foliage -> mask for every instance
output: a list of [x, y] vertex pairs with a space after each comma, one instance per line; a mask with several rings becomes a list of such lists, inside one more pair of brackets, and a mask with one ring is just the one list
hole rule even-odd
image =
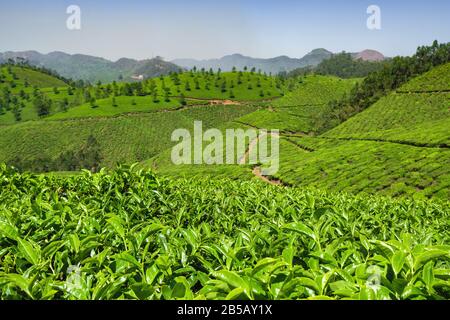
[[19, 174], [3, 166], [0, 170], [0, 289], [0, 298], [5, 299], [332, 299], [450, 299], [448, 214], [449, 204], [407, 200], [395, 201], [387, 199], [328, 194], [319, 191], [281, 188], [254, 183], [202, 180], [169, 181], [157, 179], [151, 172], [136, 172], [122, 166], [115, 171], [64, 177]]
[[294, 70], [289, 73], [287, 77], [296, 77], [300, 75], [304, 75], [313, 73], [315, 74], [336, 76], [342, 78], [362, 78], [367, 76], [371, 73], [381, 70], [386, 62], [384, 61], [365, 61], [361, 59], [354, 59], [351, 53], [342, 52], [342, 53], [332, 55], [330, 58], [324, 60], [315, 67], [307, 67]]
[[330, 103], [330, 109], [337, 111], [329, 117], [337, 121], [330, 120], [326, 122], [323, 130], [330, 129], [330, 124], [337, 125], [365, 109], [376, 102], [382, 97], [404, 84], [413, 78], [425, 73], [432, 69], [433, 67], [445, 64], [450, 62], [450, 43], [440, 44], [436, 41], [429, 47], [423, 46], [418, 48], [416, 54], [411, 57], [395, 57], [386, 64], [382, 70], [369, 74], [360, 85], [356, 86], [348, 97]]

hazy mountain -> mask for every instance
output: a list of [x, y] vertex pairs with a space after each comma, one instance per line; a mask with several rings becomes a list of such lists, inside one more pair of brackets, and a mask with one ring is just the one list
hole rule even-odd
[[354, 53], [353, 56], [356, 59], [361, 59], [364, 61], [381, 61], [385, 60], [385, 56], [381, 53], [375, 50], [365, 50], [363, 51], [358, 53]]
[[180, 68], [172, 63], [164, 61], [159, 57], [152, 59], [138, 61], [133, 59], [123, 58], [115, 62], [102, 58], [93, 56], [78, 54], [71, 55], [63, 52], [52, 52], [48, 54], [44, 54], [34, 51], [24, 51], [22, 52], [10, 52], [0, 53], [0, 61], [6, 61], [9, 59], [15, 59], [19, 58], [27, 60], [30, 64], [40, 66], [54, 70], [59, 74], [67, 78], [87, 80], [93, 82], [97, 81], [108, 82], [118, 80], [120, 76], [127, 81], [131, 80], [131, 75], [142, 75], [146, 78], [158, 76], [181, 70]]
[[[93, 82], [99, 81], [110, 82], [121, 78], [125, 81], [130, 81], [132, 75], [142, 75], [146, 78], [159, 76], [178, 71], [182, 68], [190, 69], [194, 67], [216, 70], [220, 68], [224, 71], [231, 71], [234, 66], [240, 70], [246, 66], [250, 69], [254, 68], [267, 73], [277, 74], [281, 72], [288, 72], [301, 68], [316, 66], [334, 54], [326, 49], [316, 49], [301, 58], [291, 58], [287, 56], [282, 56], [266, 59], [248, 57], [240, 54], [227, 55], [219, 59], [202, 60], [188, 59], [178, 59], [168, 62], [159, 57], [143, 60], [137, 60], [126, 58], [122, 58], [114, 62], [100, 57], [80, 54], [69, 54], [57, 51], [46, 54], [42, 54], [36, 51], [10, 52], [0, 53], [0, 62], [20, 58], [26, 60], [31, 64], [54, 70], [59, 74], [67, 78], [87, 80]], [[361, 59], [367, 61], [379, 61], [384, 59], [383, 55], [377, 51], [371, 50], [366, 50], [351, 55], [356, 59]]]
[[264, 72], [269, 73], [276, 74], [283, 71], [290, 71], [299, 68], [309, 66], [315, 66], [325, 59], [329, 58], [333, 54], [325, 49], [316, 49], [299, 59], [282, 56], [266, 59], [254, 58], [238, 54], [228, 55], [218, 59], [203, 60], [187, 59], [180, 59], [172, 60], [171, 62], [182, 67], [190, 69], [194, 67], [207, 69], [211, 68], [216, 69], [220, 68], [224, 71], [230, 71], [234, 66], [241, 71], [246, 65], [249, 69], [253, 68], [260, 69]]

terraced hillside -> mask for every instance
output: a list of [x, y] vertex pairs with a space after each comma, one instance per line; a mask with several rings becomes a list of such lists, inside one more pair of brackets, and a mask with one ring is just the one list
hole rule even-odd
[[[327, 137], [385, 139], [426, 144], [444, 144], [450, 141], [450, 129], [445, 133], [445, 127], [450, 128], [450, 75], [449, 71], [450, 63], [435, 68], [429, 72], [412, 80], [403, 86], [397, 91], [381, 99], [372, 106], [326, 134]], [[405, 138], [405, 132], [410, 131], [409, 137]], [[434, 79], [440, 79], [437, 83]], [[395, 137], [397, 131], [399, 136]], [[436, 135], [437, 131], [441, 134]]]
[[[288, 113], [275, 113], [276, 107], [256, 111], [234, 120], [234, 124], [245, 128], [252, 127], [270, 129], [282, 128], [282, 135], [280, 145], [280, 171], [271, 178], [286, 185], [323, 188], [328, 190], [378, 194], [393, 196], [432, 197], [450, 199], [450, 186], [449, 111], [448, 94], [444, 92], [409, 93], [405, 94], [394, 92], [363, 112], [322, 136], [308, 136], [300, 131], [311, 128], [307, 117], [289, 117]], [[154, 167], [162, 173], [171, 175], [183, 173], [183, 167], [175, 167], [168, 162], [168, 153], [163, 153], [155, 159]], [[209, 173], [213, 175], [217, 168], [209, 166], [201, 166], [201, 170], [187, 167], [184, 174]], [[433, 81], [428, 73], [412, 81], [417, 86], [430, 87], [426, 81]], [[311, 107], [303, 106], [293, 106], [279, 109], [300, 111], [311, 112]], [[449, 76], [445, 71], [448, 66], [442, 66], [432, 70], [430, 74], [442, 73], [442, 77]], [[221, 172], [228, 169], [230, 176], [236, 176], [240, 172], [227, 167], [222, 167]], [[253, 167], [241, 167], [241, 174], [246, 177]], [[314, 106], [315, 98], [309, 103]], [[272, 112], [275, 116], [266, 116]], [[301, 100], [307, 105], [307, 100]]]
[[0, 161], [26, 167], [38, 168], [47, 162], [58, 161], [61, 170], [68, 170], [60, 157], [70, 156], [70, 152], [75, 153], [82, 148], [92, 136], [98, 143], [99, 165], [112, 167], [119, 163], [131, 163], [148, 159], [173, 145], [170, 139], [173, 131], [179, 128], [192, 128], [194, 120], [203, 121], [205, 128], [214, 127], [222, 123], [239, 117], [256, 109], [251, 106], [200, 106], [172, 112], [159, 112], [111, 117], [98, 117], [52, 121], [48, 120], [32, 121], [10, 126], [0, 126]]
[[[446, 88], [450, 88], [449, 64], [436, 68], [406, 84], [397, 91], [383, 98], [366, 110], [320, 137], [311, 139], [300, 137], [285, 137], [299, 145], [312, 140], [320, 141], [313, 148], [314, 152], [300, 153], [292, 146], [281, 151], [281, 168], [276, 177], [289, 184], [302, 185], [312, 185], [322, 188], [360, 192], [379, 193], [397, 196], [403, 195], [450, 198], [450, 98]], [[428, 88], [427, 91], [411, 93], [412, 88]], [[435, 84], [435, 78], [441, 79], [441, 83]], [[443, 87], [442, 83], [447, 83], [449, 87]]]
[[237, 121], [247, 125], [267, 129], [276, 128], [282, 131], [294, 133], [292, 132], [314, 133], [319, 127], [324, 114], [330, 112], [328, 104], [332, 101], [340, 98], [351, 90], [359, 80], [355, 79], [340, 79], [335, 77], [325, 76], [311, 75], [297, 78], [296, 77], [294, 89], [281, 98], [276, 100], [269, 104], [269, 107], [243, 117]]

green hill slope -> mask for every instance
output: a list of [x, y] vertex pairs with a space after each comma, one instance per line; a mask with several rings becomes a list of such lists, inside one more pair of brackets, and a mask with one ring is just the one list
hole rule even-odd
[[42, 88], [51, 87], [64, 87], [68, 85], [61, 80], [53, 76], [34, 70], [24, 67], [13, 66], [9, 67], [4, 67], [0, 68], [0, 83], [1, 87], [13, 85], [12, 91], [17, 92], [21, 89], [25, 88], [27, 83], [27, 86]]
[[401, 87], [396, 91], [405, 92], [416, 92], [439, 91], [443, 91], [450, 92], [450, 63], [437, 67], [426, 73], [413, 79], [409, 82]]
[[400, 141], [406, 137], [406, 140], [424, 144], [434, 144], [445, 143], [450, 140], [450, 130], [448, 125], [450, 118], [450, 92], [450, 77], [449, 73], [450, 63], [434, 68], [429, 72], [412, 80], [403, 86], [397, 91], [381, 99], [373, 105], [327, 133], [326, 137], [385, 139]]
[[[69, 170], [63, 161], [71, 159], [59, 159], [68, 157], [82, 149], [91, 136], [98, 142], [98, 152], [101, 157], [99, 165], [112, 167], [119, 163], [129, 163], [146, 160], [154, 156], [173, 145], [170, 139], [173, 131], [179, 128], [192, 128], [195, 120], [203, 121], [204, 128], [214, 127], [255, 110], [253, 106], [201, 106], [188, 109], [170, 112], [159, 112], [113, 117], [96, 117], [81, 119], [50, 121], [33, 121], [10, 126], [0, 126], [0, 162], [7, 162], [26, 169], [39, 171], [46, 170], [64, 171]], [[53, 167], [45, 167], [45, 163], [54, 163]]]
[[[322, 108], [319, 114], [325, 110], [326, 106], [314, 105], [318, 96], [309, 94], [301, 97], [301, 89], [296, 91], [306, 105], [298, 107], [274, 107], [255, 111], [234, 121], [235, 125], [248, 126], [270, 129], [282, 129], [282, 137], [280, 145], [280, 171], [271, 178], [288, 185], [297, 186], [312, 186], [329, 190], [361, 193], [382, 194], [392, 196], [450, 198], [450, 124], [448, 114], [448, 93], [394, 93], [380, 100], [374, 105], [323, 136], [309, 137], [301, 134], [302, 130], [312, 130], [310, 115], [318, 108]], [[183, 167], [174, 167], [167, 160], [169, 154], [162, 154], [156, 162], [156, 169], [165, 174], [179, 173], [183, 171]], [[238, 166], [245, 178], [252, 168]], [[430, 71], [432, 75], [445, 70], [445, 66]], [[196, 171], [207, 174], [208, 166], [203, 166]], [[428, 74], [421, 78], [424, 87], [429, 78]], [[185, 167], [185, 173], [190, 174], [196, 170]], [[209, 174], [213, 175], [218, 168], [210, 167]], [[232, 177], [234, 171], [227, 167]], [[283, 98], [273, 104], [280, 103]], [[298, 113], [294, 116], [289, 112]]]
[[324, 114], [330, 112], [328, 103], [341, 97], [349, 92], [359, 80], [352, 79], [346, 80], [328, 76], [310, 76], [296, 78], [294, 88], [283, 97], [270, 103], [270, 107], [263, 110], [259, 110], [237, 120], [241, 123], [260, 128], [273, 129], [278, 129], [282, 131], [311, 133], [316, 131], [319, 127]]

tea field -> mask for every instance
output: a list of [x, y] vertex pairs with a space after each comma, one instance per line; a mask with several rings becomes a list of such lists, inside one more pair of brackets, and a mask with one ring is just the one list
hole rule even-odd
[[184, 180], [168, 180], [155, 176], [151, 171], [139, 171], [123, 166], [113, 170], [92, 174], [86, 171], [79, 175], [59, 177], [19, 173], [0, 165], [0, 299], [302, 299], [450, 299], [450, 262], [449, 203], [407, 199], [395, 200], [389, 198], [327, 193], [323, 191], [272, 186], [258, 182], [204, 179]]

